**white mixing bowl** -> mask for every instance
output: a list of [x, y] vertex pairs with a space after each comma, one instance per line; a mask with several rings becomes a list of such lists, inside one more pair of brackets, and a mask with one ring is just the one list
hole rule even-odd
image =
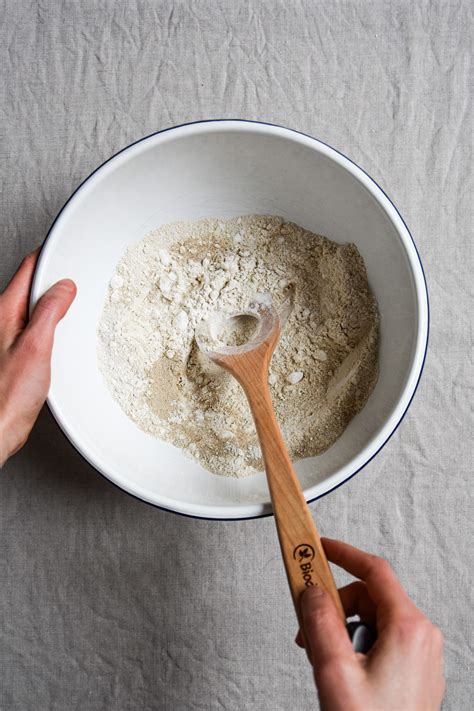
[[175, 220], [255, 214], [275, 214], [340, 243], [355, 242], [365, 261], [371, 287], [377, 299], [381, 316], [380, 379], [364, 410], [354, 418], [342, 436], [325, 454], [297, 462], [296, 467], [307, 501], [322, 496], [347, 480], [371, 460], [391, 436], [406, 412], [419, 381], [426, 353], [428, 332], [428, 298], [422, 267], [411, 235], [392, 202], [365, 172], [336, 150], [315, 139], [285, 128], [254, 122], [222, 120], [188, 124], [153, 134], [122, 150], [92, 173], [69, 199], [54, 222], [41, 252], [32, 289], [31, 306], [54, 281], [67, 276], [76, 282], [79, 292], [70, 312], [58, 328], [53, 355], [51, 388], [48, 403], [58, 423], [77, 450], [101, 473], [124, 490], [151, 504], [184, 514], [213, 519], [251, 518], [272, 512], [264, 474], [239, 480], [213, 475], [172, 446], [145, 434], [124, 414], [107, 389], [98, 369], [96, 353], [97, 326], [113, 269], [129, 244], [142, 238], [151, 229]]

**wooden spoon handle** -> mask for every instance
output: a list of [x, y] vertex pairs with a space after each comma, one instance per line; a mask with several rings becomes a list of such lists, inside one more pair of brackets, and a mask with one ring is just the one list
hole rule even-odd
[[318, 532], [286, 448], [275, 415], [266, 378], [261, 383], [240, 381], [246, 393], [255, 423], [261, 447], [283, 559], [296, 612], [300, 622], [300, 596], [305, 589], [314, 585], [322, 586], [332, 597], [342, 619], [345, 624], [345, 616], [339, 596]]

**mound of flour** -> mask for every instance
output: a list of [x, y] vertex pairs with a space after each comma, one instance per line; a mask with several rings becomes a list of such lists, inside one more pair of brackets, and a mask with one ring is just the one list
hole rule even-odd
[[111, 392], [127, 415], [143, 430], [179, 447], [215, 474], [242, 477], [263, 470], [255, 429], [243, 391], [230, 375], [210, 369], [195, 344], [194, 331], [201, 320], [217, 310], [231, 313], [245, 308], [256, 293], [267, 291], [280, 305], [291, 287], [294, 291], [294, 306], [272, 360], [269, 379], [278, 420], [292, 459], [317, 455], [332, 445], [356, 413], [362, 409], [378, 377], [378, 309], [368, 285], [363, 261], [355, 245], [340, 245], [277, 217], [247, 216], [223, 221], [213, 219], [164, 225], [146, 236], [143, 240], [128, 248], [112, 276], [98, 331], [98, 356], [101, 371]]

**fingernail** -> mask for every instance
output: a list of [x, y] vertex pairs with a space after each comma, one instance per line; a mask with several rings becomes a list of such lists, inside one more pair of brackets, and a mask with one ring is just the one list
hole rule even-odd
[[76, 290], [76, 286], [74, 282], [70, 279], [63, 279], [59, 281], [53, 286], [62, 288], [70, 292], [74, 291]]

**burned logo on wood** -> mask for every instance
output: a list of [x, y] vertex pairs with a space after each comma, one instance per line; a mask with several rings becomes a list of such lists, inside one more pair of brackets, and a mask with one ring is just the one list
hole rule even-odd
[[316, 584], [312, 577], [314, 571], [312, 567], [312, 560], [314, 559], [315, 553], [314, 549], [310, 544], [298, 544], [294, 550], [293, 557], [297, 562], [301, 571], [305, 586], [308, 587], [316, 585]]

